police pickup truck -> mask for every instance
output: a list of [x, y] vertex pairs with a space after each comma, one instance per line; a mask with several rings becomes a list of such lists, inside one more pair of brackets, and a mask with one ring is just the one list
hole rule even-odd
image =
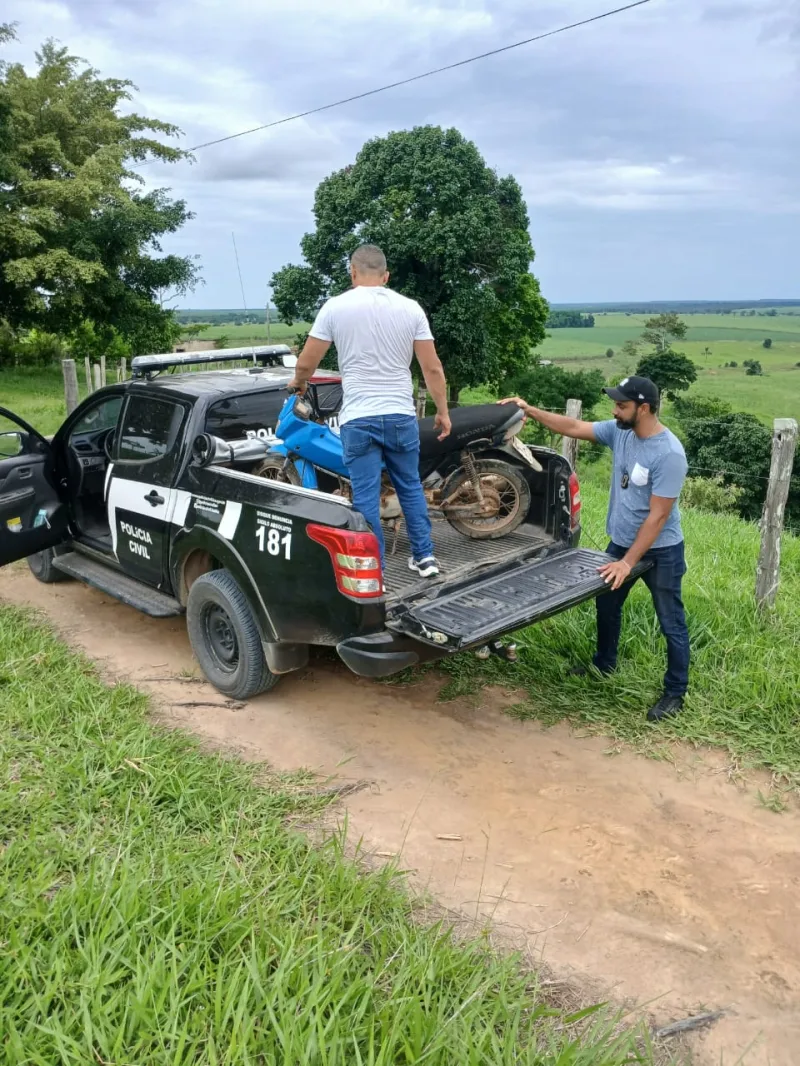
[[[375, 679], [465, 650], [500, 649], [499, 638], [603, 592], [597, 569], [607, 556], [580, 547], [580, 487], [566, 460], [552, 450], [534, 448], [541, 470], [529, 469], [530, 505], [526, 521], [510, 535], [496, 540], [470, 540], [443, 521], [434, 522], [434, 539], [443, 574], [426, 582], [407, 568], [408, 548], [402, 532], [388, 539], [389, 554], [383, 581], [377, 566], [377, 543], [362, 515], [340, 494], [269, 480], [257, 473], [286, 395], [293, 359], [285, 345], [266, 348], [138, 357], [132, 361], [133, 379], [95, 391], [74, 410], [50, 440], [9, 410], [0, 408], [0, 566], [27, 557], [31, 571], [43, 583], [75, 578], [156, 618], [185, 614], [190, 641], [205, 676], [222, 693], [240, 700], [270, 689], [282, 674], [305, 667], [311, 646], [331, 646], [354, 673]], [[310, 384], [320, 417], [334, 420], [342, 396], [339, 376], [319, 372]], [[211, 370], [198, 364], [244, 359], [251, 365]]]

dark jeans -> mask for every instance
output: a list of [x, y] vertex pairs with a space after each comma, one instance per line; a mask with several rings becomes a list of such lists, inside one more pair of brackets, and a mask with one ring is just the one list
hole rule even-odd
[[[642, 558], [653, 565], [641, 577], [650, 590], [660, 626], [667, 643], [667, 669], [664, 679], [664, 693], [669, 696], [682, 697], [687, 690], [690, 660], [690, 646], [681, 591], [682, 579], [686, 571], [684, 545], [683, 541], [676, 545], [652, 549]], [[630, 582], [620, 589], [600, 595], [596, 600], [597, 618], [597, 653], [594, 659], [595, 666], [604, 673], [616, 669], [623, 608], [634, 582]], [[628, 550], [612, 542], [606, 550], [614, 559], [621, 559]]]
[[355, 419], [344, 424], [340, 429], [344, 461], [350, 475], [354, 507], [363, 514], [379, 541], [382, 564], [385, 556], [385, 545], [380, 519], [380, 493], [383, 462], [398, 496], [405, 520], [414, 559], [418, 561], [433, 555], [431, 523], [419, 473], [420, 438], [416, 417], [403, 415], [385, 415]]

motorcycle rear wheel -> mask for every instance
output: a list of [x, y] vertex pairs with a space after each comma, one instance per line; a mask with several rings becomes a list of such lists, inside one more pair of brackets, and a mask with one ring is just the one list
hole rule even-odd
[[486, 517], [467, 517], [448, 514], [447, 502], [463, 507], [470, 502], [478, 503], [468, 472], [462, 468], [456, 474], [446, 501], [443, 506], [443, 514], [451, 526], [464, 535], [472, 539], [497, 539], [507, 536], [516, 530], [527, 518], [531, 503], [530, 487], [521, 473], [509, 464], [498, 460], [477, 460], [474, 464], [484, 490], [492, 497], [499, 496], [500, 506], [496, 514]]
[[301, 487], [302, 479], [294, 463], [279, 455], [268, 455], [251, 470], [252, 474], [282, 483]]

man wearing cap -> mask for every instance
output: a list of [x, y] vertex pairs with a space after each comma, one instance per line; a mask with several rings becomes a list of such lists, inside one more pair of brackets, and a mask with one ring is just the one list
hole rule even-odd
[[[634, 566], [642, 560], [652, 565], [642, 576], [650, 591], [661, 628], [667, 643], [667, 667], [662, 698], [648, 711], [648, 720], [655, 721], [674, 716], [681, 710], [688, 683], [690, 649], [681, 588], [686, 569], [683, 537], [677, 501], [688, 469], [683, 447], [675, 435], [659, 422], [659, 390], [650, 379], [633, 376], [604, 391], [615, 402], [611, 421], [588, 422], [541, 410], [514, 396], [501, 403], [517, 403], [527, 415], [557, 434], [602, 444], [613, 450], [613, 471], [607, 523], [610, 542], [606, 551], [614, 560], [599, 569], [610, 590], [597, 598], [597, 650], [593, 666], [602, 674], [611, 674], [616, 668], [623, 607], [633, 583], [628, 580]], [[572, 672], [583, 675], [589, 671], [578, 665]]]

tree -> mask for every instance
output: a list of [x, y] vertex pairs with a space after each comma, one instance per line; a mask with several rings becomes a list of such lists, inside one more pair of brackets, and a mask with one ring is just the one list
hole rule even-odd
[[230, 339], [228, 335], [222, 334], [215, 341], [214, 346], [216, 350], [222, 350], [228, 347]]
[[610, 359], [614, 357], [614, 349], [609, 347], [606, 351], [606, 357]]
[[772, 339], [768, 338], [766, 338], [763, 342], [763, 348], [768, 349], [772, 348]]
[[349, 288], [348, 257], [360, 243], [376, 243], [387, 253], [393, 289], [419, 301], [428, 315], [449, 380], [456, 394], [460, 387], [495, 382], [530, 363], [530, 350], [544, 339], [548, 307], [529, 268], [534, 255], [528, 230], [528, 215], [518, 183], [513, 177], [500, 178], [486, 165], [475, 145], [454, 129], [419, 127], [366, 142], [353, 164], [327, 177], [316, 190], [314, 208], [316, 230], [304, 236], [301, 245], [306, 265], [287, 265], [273, 276], [274, 303], [286, 323], [311, 319], [324, 299]]
[[[169, 123], [124, 111], [135, 87], [128, 81], [105, 78], [50, 41], [37, 54], [37, 73], [29, 75], [21, 64], [0, 63], [0, 314], [13, 328], [42, 328], [67, 334], [86, 319], [114, 326], [131, 344], [134, 352], [170, 348], [175, 331], [171, 313], [157, 302], [159, 291], [188, 292], [199, 278], [192, 258], [161, 254], [161, 237], [179, 229], [191, 216], [182, 200], [171, 200], [164, 189], [142, 192], [142, 176], [131, 166], [151, 158], [170, 163], [187, 157], [186, 153], [159, 140], [181, 132]], [[10, 27], [0, 27], [0, 43], [14, 34]]]
[[669, 399], [674, 399], [675, 393], [688, 389], [697, 378], [697, 371], [693, 362], [684, 355], [669, 349], [659, 354], [651, 354], [641, 359], [636, 369], [636, 374], [645, 377], [650, 378]]
[[[768, 478], [772, 445], [772, 433], [754, 415], [737, 412], [687, 422], [684, 444], [690, 469], [705, 477], [719, 476], [727, 484], [737, 485], [742, 490], [737, 504], [743, 517], [757, 519], [761, 516]], [[791, 481], [789, 499], [787, 505], [787, 525], [796, 530], [800, 524], [800, 476], [794, 475]], [[797, 457], [794, 465], [797, 471]]]
[[[535, 362], [524, 370], [516, 372], [503, 381], [501, 387], [504, 395], [520, 395], [533, 404], [546, 409], [565, 411], [568, 398], [581, 399], [584, 419], [590, 417], [593, 409], [602, 397], [606, 379], [599, 370], [583, 371], [568, 371], [557, 365], [545, 365]], [[536, 424], [530, 431], [539, 440], [545, 439], [548, 433]]]
[[649, 319], [645, 324], [642, 334], [642, 338], [646, 343], [651, 344], [658, 353], [663, 353], [670, 350], [673, 340], [684, 339], [688, 328], [675, 312], [669, 312], [660, 314]]
[[763, 376], [763, 369], [760, 361], [754, 360], [749, 360], [745, 362], [746, 370], [746, 374], [750, 376]]

